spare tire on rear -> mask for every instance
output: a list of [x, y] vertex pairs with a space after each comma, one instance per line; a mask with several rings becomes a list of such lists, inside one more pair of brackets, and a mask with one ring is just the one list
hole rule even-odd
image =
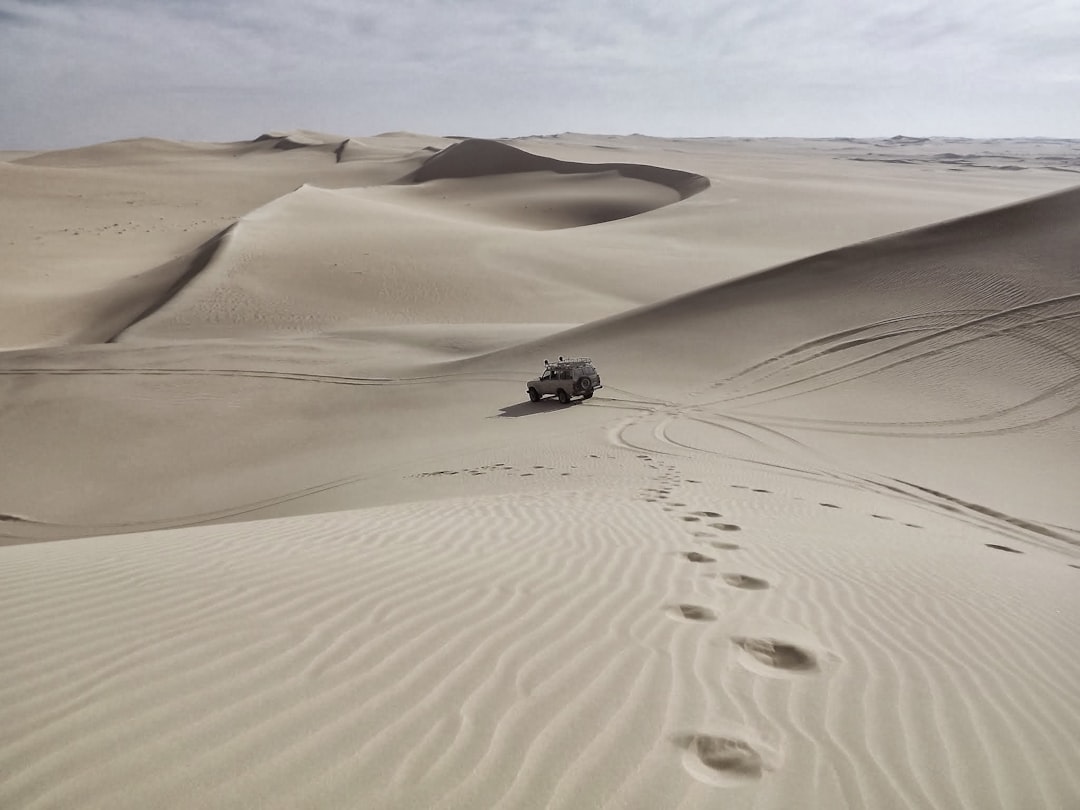
[[582, 376], [577, 382], [579, 389], [584, 392], [588, 392], [592, 390], [593, 386], [593, 382], [590, 377], [586, 376]]

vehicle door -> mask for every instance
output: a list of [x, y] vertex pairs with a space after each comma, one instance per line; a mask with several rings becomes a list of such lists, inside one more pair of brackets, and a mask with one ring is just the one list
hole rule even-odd
[[543, 373], [538, 380], [537, 389], [541, 395], [548, 395], [556, 393], [555, 369], [548, 367]]

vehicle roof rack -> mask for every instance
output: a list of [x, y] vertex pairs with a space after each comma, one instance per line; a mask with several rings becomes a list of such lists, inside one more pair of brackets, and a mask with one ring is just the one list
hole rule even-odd
[[592, 364], [591, 358], [587, 357], [564, 357], [560, 356], [558, 360], [550, 363], [551, 365], [564, 364]]

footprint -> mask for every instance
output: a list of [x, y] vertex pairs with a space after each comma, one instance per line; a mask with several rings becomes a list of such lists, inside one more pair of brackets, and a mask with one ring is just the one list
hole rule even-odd
[[818, 504], [823, 507], [831, 508], [836, 509], [840, 509], [841, 507], [835, 504], [822, 502], [822, 503]]
[[736, 544], [719, 541], [715, 541], [710, 543], [711, 547], [721, 550], [736, 550], [740, 548], [740, 546]]
[[722, 574], [721, 577], [725, 583], [732, 587], [749, 590], [759, 590], [768, 589], [770, 586], [766, 580], [742, 574]]
[[870, 515], [874, 518], [891, 521], [892, 519], [891, 517], [883, 515], [875, 514]]
[[710, 527], [722, 531], [740, 531], [741, 527], [735, 524], [721, 523], [713, 523], [709, 525]]
[[691, 562], [698, 563], [710, 563], [715, 562], [715, 559], [699, 553], [695, 551], [684, 552], [684, 556]]
[[700, 518], [693, 516], [682, 516], [682, 520], [686, 522], [696, 522], [700, 521]]
[[679, 604], [669, 609], [669, 613], [675, 618], [684, 619], [690, 621], [715, 621], [717, 617], [715, 612], [707, 607], [691, 604]]
[[771, 494], [771, 491], [770, 491], [766, 489], [752, 489], [751, 491], [756, 493], [760, 493]]
[[920, 525], [911, 523], [904, 523], [903, 525], [906, 527], [920, 529], [924, 528]]
[[722, 517], [721, 513], [716, 512], [712, 511], [698, 511], [693, 514], [700, 516], [705, 517], [715, 518]]
[[750, 659], [771, 669], [780, 670], [787, 672], [811, 672], [818, 669], [817, 657], [812, 652], [795, 644], [771, 638], [732, 637], [732, 642], [748, 655]]
[[1024, 553], [1016, 549], [1007, 546], [996, 544], [984, 544], [989, 548], [990, 548], [1007, 552], [1021, 554], [1019, 553]]
[[700, 781], [717, 786], [733, 786], [751, 780], [759, 779], [767, 766], [762, 754], [750, 743], [737, 737], [705, 734], [683, 734], [672, 738], [674, 743], [684, 749], [683, 764], [689, 774]]

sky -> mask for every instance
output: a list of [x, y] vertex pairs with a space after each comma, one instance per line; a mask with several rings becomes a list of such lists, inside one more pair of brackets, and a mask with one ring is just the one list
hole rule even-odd
[[742, 0], [385, 0], [0, 0], [0, 149], [47, 149], [146, 136], [186, 140], [232, 141], [253, 138], [264, 132], [306, 129], [352, 137], [403, 130], [429, 134], [495, 137], [573, 132], [670, 136], [840, 136], [943, 135], [981, 137], [1080, 137], [1080, 3], [1075, 0]]

